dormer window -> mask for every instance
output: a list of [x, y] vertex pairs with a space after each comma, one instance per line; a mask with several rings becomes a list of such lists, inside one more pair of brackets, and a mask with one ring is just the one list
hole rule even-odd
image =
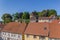
[[44, 30], [47, 30], [47, 27], [44, 27]]

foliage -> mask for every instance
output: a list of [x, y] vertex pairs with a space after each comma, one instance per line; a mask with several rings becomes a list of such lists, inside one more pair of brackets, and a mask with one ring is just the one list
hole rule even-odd
[[42, 12], [38, 12], [38, 16], [43, 17], [48, 17], [52, 15], [58, 16], [57, 15], [57, 14], [56, 10], [50, 9], [52, 10], [47, 9], [49, 10], [43, 10]]
[[32, 12], [33, 16], [37, 17], [36, 16], [38, 15], [38, 12], [34, 11]]
[[22, 19], [23, 12], [19, 12], [21, 13], [18, 13], [19, 19]]
[[17, 15], [19, 15], [17, 11], [14, 15], [13, 13], [13, 20], [15, 20], [19, 19], [19, 16]]
[[22, 16], [22, 19], [29, 19], [30, 17], [29, 12], [24, 12]]
[[57, 16], [57, 14], [56, 10], [51, 9], [50, 11], [49, 9], [49, 13], [48, 16], [54, 15]]
[[41, 17], [43, 16], [43, 13], [42, 12], [38, 12], [38, 16]]
[[3, 13], [2, 19], [4, 22], [5, 23], [13, 22], [12, 21], [12, 16], [10, 14], [6, 13], [4, 15]]
[[23, 19], [20, 19], [17, 21], [22, 23], [23, 21]]
[[[3, 14], [2, 18], [5, 24], [6, 23], [12, 22], [13, 19], [13, 21], [18, 20], [19, 22], [26, 21], [24, 22], [29, 23], [30, 19], [30, 15], [29, 12], [19, 12], [21, 13], [16, 12], [16, 13], [11, 16], [11, 15], [7, 13]], [[52, 9], [51, 10], [47, 9], [49, 10], [43, 10], [40, 12], [33, 11], [32, 13], [34, 17], [36, 17], [37, 20], [38, 18], [39, 17], [48, 17], [52, 15], [57, 16], [58, 19], [60, 16], [58, 16], [56, 10]]]
[[30, 21], [29, 19], [26, 19], [25, 22], [26, 23], [28, 24]]

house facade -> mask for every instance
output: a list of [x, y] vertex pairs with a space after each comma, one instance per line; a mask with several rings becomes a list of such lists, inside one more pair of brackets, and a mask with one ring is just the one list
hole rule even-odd
[[32, 14], [30, 14], [30, 22], [36, 22], [36, 17]]
[[58, 18], [54, 15], [49, 16], [51, 17], [40, 17], [38, 18], [38, 22], [52, 22], [52, 21], [57, 19]]
[[25, 33], [24, 37], [25, 35], [25, 40], [60, 40], [60, 20], [55, 20], [49, 23], [47, 22], [41, 22], [33, 23], [29, 23], [27, 28], [26, 29], [24, 33]]
[[51, 22], [50, 18], [48, 17], [39, 17], [38, 20], [38, 22]]
[[20, 34], [10, 33], [6, 32], [2, 32], [1, 35], [2, 35], [2, 39], [5, 40], [22, 40], [22, 35]]
[[30, 22], [52, 22], [52, 21], [57, 19], [58, 18], [54, 15], [49, 16], [51, 17], [41, 17], [35, 16], [32, 14], [30, 14]]
[[46, 23], [40, 22], [36, 23], [37, 22], [32, 23], [29, 23], [27, 28], [26, 29], [24, 33], [25, 33], [24, 37], [25, 35], [25, 40], [48, 40], [48, 36], [49, 28], [49, 23], [44, 22]]
[[27, 33], [25, 36], [25, 40], [48, 40], [48, 37], [41, 36], [33, 35], [29, 35], [28, 37]]
[[49, 36], [49, 40], [60, 40], [60, 20], [55, 20], [51, 22], [50, 24], [49, 31], [50, 29], [49, 33], [50, 31], [48, 38]]
[[22, 38], [24, 33], [23, 33], [25, 29], [26, 25], [25, 23], [14, 22], [10, 22], [12, 23], [9, 23], [5, 26], [1, 32], [1, 36], [3, 40], [23, 40], [23, 38]]
[[11, 22], [5, 25], [4, 28], [0, 31], [1, 35], [0, 35], [2, 39], [3, 40], [60, 40], [60, 20], [54, 20], [51, 22], [30, 22], [27, 26], [25, 23], [15, 22]]

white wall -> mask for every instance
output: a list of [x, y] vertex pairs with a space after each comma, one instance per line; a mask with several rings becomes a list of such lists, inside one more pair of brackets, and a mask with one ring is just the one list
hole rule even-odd
[[[16, 34], [5, 32], [1, 32], [1, 37], [4, 39], [10, 38], [12, 40], [12, 39], [15, 40], [22, 40], [22, 35], [20, 34]], [[19, 36], [19, 37], [18, 38], [18, 36]]]
[[48, 20], [38, 20], [38, 22], [51, 22]]

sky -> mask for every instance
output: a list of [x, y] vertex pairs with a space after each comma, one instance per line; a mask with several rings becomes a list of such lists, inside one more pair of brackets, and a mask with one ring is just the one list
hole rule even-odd
[[23, 11], [31, 12], [35, 10], [37, 11], [41, 11], [45, 9], [55, 9], [57, 12], [59, 16], [60, 14], [60, 0], [0, 0], [0, 22], [2, 20], [1, 17], [4, 13], [15, 14], [13, 13], [20, 12], [25, 12]]

